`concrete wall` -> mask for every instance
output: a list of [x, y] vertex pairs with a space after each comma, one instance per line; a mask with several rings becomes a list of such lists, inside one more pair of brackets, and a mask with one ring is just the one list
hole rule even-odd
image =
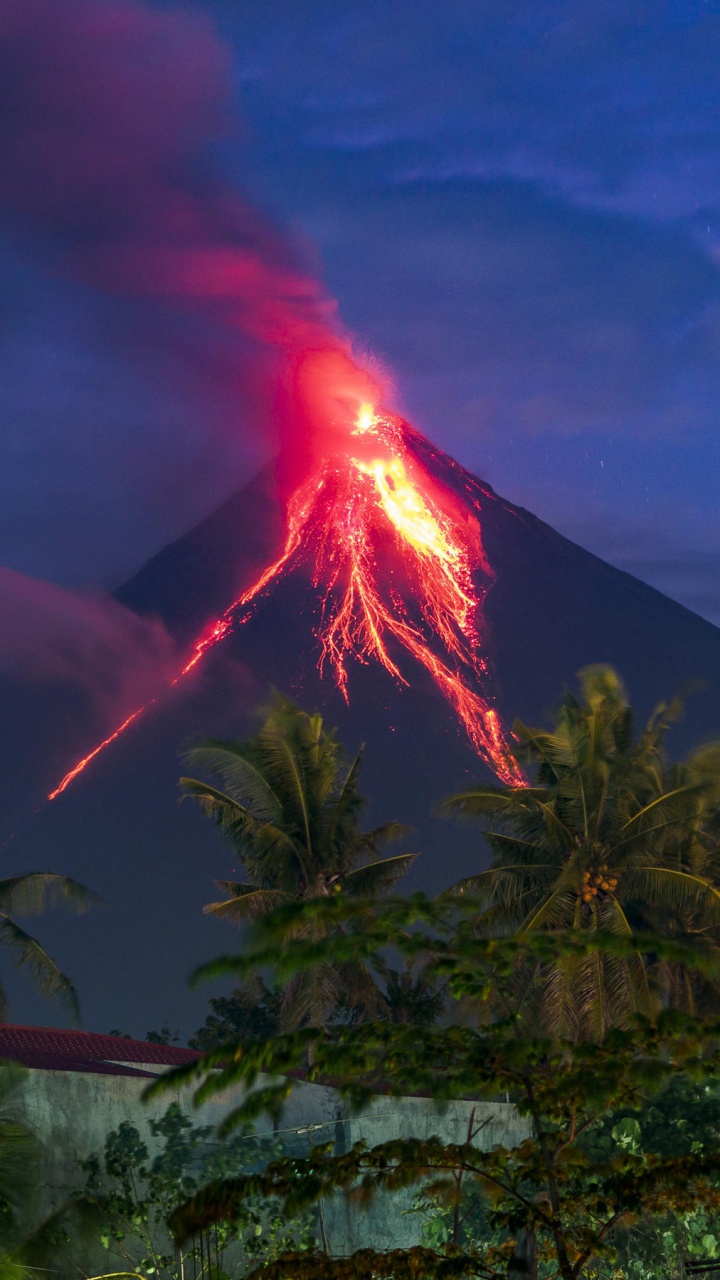
[[[24, 1118], [44, 1145], [46, 1153], [44, 1175], [48, 1210], [56, 1207], [85, 1182], [79, 1164], [93, 1153], [101, 1153], [107, 1135], [125, 1120], [136, 1126], [151, 1153], [158, 1147], [149, 1130], [149, 1120], [160, 1118], [175, 1099], [197, 1123], [216, 1125], [237, 1101], [238, 1093], [228, 1094], [194, 1112], [189, 1097], [176, 1092], [144, 1104], [141, 1098], [148, 1081], [144, 1078], [73, 1072], [29, 1070], [23, 1086], [20, 1105]], [[298, 1082], [277, 1127], [297, 1153], [316, 1142], [334, 1141], [336, 1151], [344, 1151], [361, 1138], [371, 1145], [396, 1137], [438, 1137], [451, 1142], [466, 1142], [473, 1103], [457, 1102], [442, 1105], [418, 1098], [394, 1099], [379, 1097], [359, 1115], [352, 1116], [346, 1102], [332, 1088]], [[405, 1247], [419, 1241], [421, 1221], [411, 1211], [412, 1189], [380, 1197], [362, 1211], [341, 1197], [322, 1205], [329, 1246], [334, 1255], [343, 1255], [362, 1247], [387, 1248]], [[526, 1138], [529, 1128], [509, 1104], [476, 1104], [475, 1123], [483, 1126], [474, 1141], [485, 1150], [497, 1145], [512, 1146]], [[257, 1125], [259, 1133], [265, 1129], [262, 1119]]]

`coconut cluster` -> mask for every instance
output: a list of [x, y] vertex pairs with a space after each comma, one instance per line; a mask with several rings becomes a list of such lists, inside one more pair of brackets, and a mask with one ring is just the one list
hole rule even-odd
[[607, 864], [602, 864], [598, 869], [591, 867], [586, 870], [583, 875], [581, 893], [582, 901], [589, 904], [595, 898], [605, 893], [614, 893], [618, 882], [617, 877], [609, 873]]

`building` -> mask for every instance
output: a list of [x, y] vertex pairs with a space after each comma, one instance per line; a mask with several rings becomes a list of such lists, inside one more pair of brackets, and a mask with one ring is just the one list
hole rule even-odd
[[[80, 1031], [4, 1025], [0, 1027], [0, 1057], [18, 1062], [28, 1069], [18, 1102], [25, 1121], [44, 1145], [45, 1210], [53, 1210], [85, 1183], [80, 1163], [103, 1149], [106, 1136], [126, 1120], [134, 1124], [151, 1153], [157, 1146], [150, 1129], [150, 1119], [159, 1119], [174, 1099], [201, 1123], [217, 1125], [237, 1101], [237, 1093], [228, 1094], [194, 1112], [191, 1097], [176, 1090], [160, 1098], [143, 1101], [146, 1086], [170, 1067], [199, 1059], [193, 1050]], [[333, 1088], [298, 1080], [279, 1125], [274, 1129], [268, 1119], [268, 1132], [281, 1132], [298, 1151], [318, 1141], [332, 1141], [340, 1152], [362, 1138], [370, 1145], [396, 1137], [429, 1137], [436, 1134], [448, 1142], [467, 1142], [469, 1124], [480, 1128], [475, 1141], [486, 1150], [496, 1145], [513, 1146], [528, 1136], [527, 1124], [509, 1104], [456, 1101], [441, 1105], [423, 1097], [391, 1098], [380, 1096], [358, 1116], [352, 1114], [346, 1101]], [[412, 1191], [404, 1191], [380, 1198], [361, 1212], [340, 1198], [322, 1206], [329, 1249], [338, 1256], [362, 1247], [403, 1248], [419, 1240], [420, 1220], [411, 1211]]]

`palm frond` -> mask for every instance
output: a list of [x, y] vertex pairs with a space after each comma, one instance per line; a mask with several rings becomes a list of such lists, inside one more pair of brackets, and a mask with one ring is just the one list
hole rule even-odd
[[275, 908], [293, 900], [292, 895], [275, 889], [258, 889], [247, 885], [247, 892], [240, 893], [223, 901], [208, 904], [204, 906], [203, 913], [218, 918], [241, 922], [268, 914]]
[[680, 870], [661, 866], [639, 866], [626, 873], [627, 893], [640, 900], [672, 910], [691, 910], [701, 906], [710, 910], [715, 921], [720, 919], [720, 890], [709, 881]]
[[404, 824], [396, 821], [390, 821], [361, 834], [356, 841], [356, 853], [367, 856], [377, 854], [378, 850], [385, 845], [394, 843], [405, 838], [411, 833], [412, 829]]
[[241, 743], [223, 743], [210, 741], [187, 753], [186, 760], [194, 768], [220, 778], [229, 801], [249, 811], [259, 821], [277, 821], [282, 811], [280, 800], [262, 771], [247, 755], [245, 745]]
[[703, 789], [703, 783], [693, 783], [676, 788], [652, 799], [634, 814], [620, 829], [619, 834], [623, 834], [648, 814], [661, 806], [665, 806], [677, 801], [681, 797], [689, 797], [701, 793]]
[[334, 847], [336, 840], [341, 838], [347, 819], [353, 819], [363, 801], [357, 790], [357, 780], [362, 761], [363, 754], [361, 750], [351, 763], [328, 813], [324, 835], [324, 842], [330, 848]]
[[528, 914], [522, 923], [518, 931], [519, 936], [524, 936], [529, 933], [541, 929], [554, 929], [571, 927], [573, 915], [573, 909], [578, 896], [564, 887], [560, 887], [547, 894]]
[[358, 896], [373, 896], [381, 893], [396, 883], [411, 867], [418, 855], [414, 853], [398, 855], [367, 864], [347, 873], [343, 878], [343, 884], [351, 894]]
[[538, 856], [544, 856], [545, 852], [536, 841], [522, 838], [518, 835], [485, 830], [481, 834], [503, 866], [508, 858], [512, 858], [513, 864], [541, 865], [537, 861]]
[[77, 994], [73, 984], [35, 938], [24, 931], [8, 916], [0, 912], [0, 944], [5, 946], [15, 954], [15, 962], [16, 968], [28, 971], [32, 976], [39, 993], [49, 1000], [59, 999], [68, 1007], [74, 1022], [79, 1023], [79, 1007]]
[[291, 742], [286, 737], [274, 737], [264, 742], [265, 753], [272, 766], [276, 781], [276, 787], [282, 783], [283, 791], [292, 804], [294, 810], [300, 822], [308, 855], [312, 858], [314, 852], [308, 796], [301, 764]]
[[502, 814], [514, 811], [517, 805], [536, 797], [544, 797], [547, 793], [546, 788], [518, 787], [474, 787], [449, 795], [440, 806], [440, 812], [471, 817]]
[[178, 782], [185, 794], [183, 798], [191, 798], [196, 800], [204, 814], [217, 822], [222, 832], [239, 845], [262, 825], [262, 821], [245, 806], [241, 804], [230, 795], [200, 780], [182, 776]]
[[8, 914], [31, 915], [43, 913], [46, 909], [58, 906], [67, 906], [81, 914], [101, 902], [97, 894], [71, 877], [49, 872], [34, 872], [0, 880], [0, 911]]

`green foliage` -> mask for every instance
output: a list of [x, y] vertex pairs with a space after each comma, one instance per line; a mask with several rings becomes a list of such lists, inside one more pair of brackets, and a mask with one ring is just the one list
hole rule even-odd
[[[664, 1157], [675, 1155], [690, 1157], [716, 1151], [720, 1145], [720, 1086], [716, 1080], [693, 1081], [681, 1075], [670, 1080], [666, 1088], [648, 1105], [635, 1112], [616, 1112], [604, 1118], [596, 1127], [589, 1140], [590, 1153], [603, 1160], [617, 1147], [639, 1154]], [[644, 1215], [617, 1234], [618, 1265], [627, 1280], [652, 1280], [660, 1274], [679, 1280], [685, 1276], [684, 1260], [712, 1260], [720, 1257], [720, 1213], [702, 1202], [685, 1213], [660, 1212], [652, 1217]]]
[[[446, 801], [448, 812], [482, 821], [482, 832], [494, 855], [491, 868], [466, 880], [455, 889], [476, 895], [483, 908], [482, 929], [489, 934], [574, 930], [611, 932], [629, 937], [635, 930], [694, 937], [697, 944], [716, 952], [720, 943], [720, 746], [706, 747], [685, 764], [670, 765], [664, 750], [665, 735], [678, 706], [660, 706], [639, 737], [634, 734], [632, 712], [618, 677], [609, 667], [591, 667], [580, 673], [581, 698], [567, 694], [551, 731], [515, 723], [519, 756], [532, 774], [532, 786], [470, 787]], [[709, 984], [683, 966], [630, 954], [565, 958], [549, 967], [521, 968], [516, 990], [522, 992], [526, 1017], [531, 1027], [541, 1023], [551, 1034], [599, 1039], [611, 1025], [627, 1025], [637, 1011], [651, 1015], [667, 1002], [692, 1011], [699, 1007]], [[717, 1007], [717, 989], [713, 986], [712, 1007]]]
[[[266, 1043], [228, 1044], [152, 1085], [151, 1093], [181, 1083], [193, 1085], [198, 1103], [231, 1086], [244, 1088], [243, 1100], [224, 1126], [228, 1132], [267, 1113], [278, 1114], [293, 1086], [288, 1074], [309, 1060], [309, 1080], [329, 1080], [358, 1108], [382, 1091], [392, 1096], [423, 1095], [434, 1099], [511, 1100], [529, 1127], [529, 1138], [488, 1152], [474, 1139], [456, 1144], [409, 1135], [369, 1147], [362, 1142], [340, 1155], [327, 1146], [314, 1147], [306, 1158], [280, 1158], [261, 1171], [217, 1180], [197, 1191], [170, 1219], [178, 1240], [213, 1223], [231, 1219], [250, 1198], [271, 1196], [291, 1215], [336, 1194], [350, 1197], [359, 1211], [374, 1196], [412, 1187], [451, 1206], [460, 1177], [463, 1196], [482, 1197], [491, 1240], [480, 1249], [469, 1234], [389, 1255], [368, 1250], [340, 1262], [321, 1254], [279, 1257], [264, 1269], [266, 1280], [282, 1277], [471, 1274], [491, 1276], [526, 1273], [535, 1256], [540, 1274], [577, 1280], [615, 1262], [621, 1223], [671, 1211], [679, 1215], [720, 1205], [720, 1153], [719, 1149], [651, 1151], [638, 1144], [632, 1120], [677, 1080], [704, 1086], [720, 1071], [720, 1020], [703, 1021], [670, 1009], [654, 1020], [638, 1015], [626, 1027], [611, 1029], [600, 1043], [529, 1034], [516, 1011], [492, 1022], [465, 1013], [498, 998], [508, 1008], [519, 964], [548, 965], [600, 958], [641, 959], [650, 951], [665, 962], [690, 964], [694, 955], [688, 945], [597, 930], [491, 939], [477, 933], [485, 905], [463, 897], [432, 902], [420, 897], [372, 904], [342, 898], [319, 900], [284, 910], [258, 926], [245, 954], [206, 967], [206, 973], [229, 972], [244, 978], [256, 967], [271, 966], [276, 980], [326, 962], [332, 948], [341, 960], [381, 968], [388, 946], [422, 967], [429, 980], [445, 987], [448, 997], [447, 1025], [421, 1026], [377, 1020], [358, 1029], [342, 1025], [283, 1034]], [[611, 1112], [616, 1133], [606, 1151], [594, 1150], [591, 1141]], [[709, 978], [717, 977], [714, 958], [702, 953], [696, 960]], [[292, 949], [284, 940], [303, 918]]]
[[[0, 944], [13, 954], [15, 967], [27, 972], [41, 995], [50, 1000], [58, 999], [66, 1005], [75, 1021], [80, 1021], [77, 995], [73, 984], [35, 938], [18, 925], [14, 917], [40, 914], [49, 907], [66, 906], [80, 914], [98, 902], [97, 897], [86, 887], [69, 877], [49, 872], [33, 872], [0, 880]], [[7, 1018], [7, 1000], [3, 985], [0, 981], [0, 1021]]]
[[237, 985], [229, 997], [214, 997], [209, 1002], [211, 1010], [204, 1023], [189, 1040], [189, 1047], [204, 1052], [232, 1039], [242, 1042], [267, 1039], [276, 1034], [280, 1025], [282, 993], [276, 990], [270, 990], [258, 974], [253, 981]]
[[179, 1044], [180, 1039], [180, 1033], [176, 1030], [172, 1030], [168, 1024], [164, 1023], [159, 1031], [149, 1030], [145, 1036], [145, 1042], [163, 1045]]
[[[657, 1097], [637, 1111], [614, 1111], [599, 1119], [582, 1140], [592, 1160], [602, 1166], [616, 1155], [618, 1148], [635, 1156], [689, 1156], [717, 1149], [720, 1144], [720, 1086], [716, 1080], [697, 1083], [681, 1075], [674, 1077]], [[614, 1235], [614, 1257], [596, 1260], [587, 1272], [598, 1280], [652, 1280], [661, 1275], [674, 1280], [685, 1280], [685, 1260], [720, 1260], [720, 1213], [701, 1204], [683, 1215], [669, 1211], [642, 1215], [626, 1224], [620, 1224]], [[489, 1226], [490, 1199], [475, 1186], [465, 1187], [457, 1177], [452, 1196], [440, 1195], [436, 1186], [427, 1183], [416, 1196], [412, 1209], [423, 1217], [422, 1243], [441, 1251], [452, 1241], [482, 1257], [501, 1242], [501, 1236]]]
[[199, 1234], [180, 1251], [173, 1246], [166, 1224], [181, 1203], [207, 1181], [250, 1170], [261, 1171], [270, 1157], [280, 1158], [282, 1147], [276, 1140], [240, 1133], [224, 1144], [213, 1140], [212, 1126], [196, 1126], [174, 1102], [160, 1120], [150, 1120], [151, 1134], [162, 1143], [152, 1158], [136, 1127], [126, 1121], [108, 1136], [102, 1155], [95, 1155], [82, 1164], [87, 1180], [81, 1199], [96, 1206], [99, 1225], [97, 1238], [108, 1255], [107, 1271], [118, 1272], [120, 1266], [129, 1273], [166, 1280], [182, 1280], [190, 1266], [196, 1276], [241, 1277], [250, 1269], [290, 1250], [304, 1251], [314, 1246], [314, 1222], [311, 1214], [289, 1216], [280, 1213], [278, 1201], [250, 1196], [229, 1220]]
[[[399, 823], [391, 822], [364, 832], [359, 822], [365, 802], [358, 787], [361, 753], [347, 766], [333, 731], [327, 731], [320, 716], [311, 716], [277, 695], [257, 735], [245, 742], [210, 740], [190, 753], [188, 762], [213, 779], [213, 783], [182, 777], [181, 786], [219, 826], [243, 862], [248, 880], [216, 882], [226, 897], [204, 908], [209, 915], [237, 922], [256, 919], [284, 904], [341, 894], [378, 895], [393, 885], [415, 860], [411, 854], [379, 858], [382, 846], [406, 833]], [[371, 1016], [381, 1003], [376, 986], [363, 965], [339, 965], [330, 954], [322, 967], [295, 975], [284, 994], [281, 1016], [285, 1025], [321, 1024], [335, 1013], [340, 999]]]

